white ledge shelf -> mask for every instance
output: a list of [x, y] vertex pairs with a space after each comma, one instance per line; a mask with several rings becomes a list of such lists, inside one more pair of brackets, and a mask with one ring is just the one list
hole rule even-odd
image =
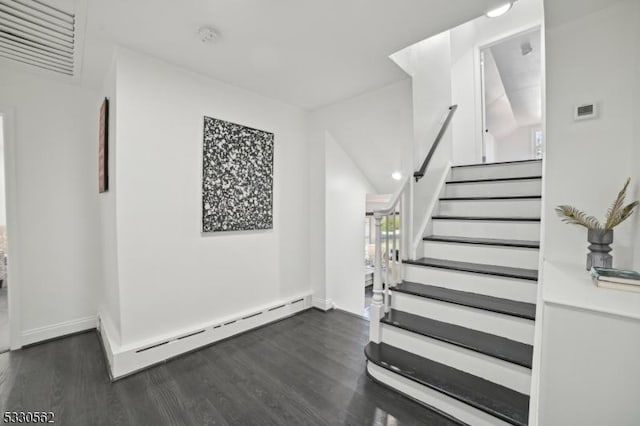
[[640, 293], [597, 287], [590, 274], [585, 268], [576, 265], [545, 260], [543, 264], [543, 271], [542, 278], [543, 292], [542, 296], [543, 302], [556, 304], [640, 320]]

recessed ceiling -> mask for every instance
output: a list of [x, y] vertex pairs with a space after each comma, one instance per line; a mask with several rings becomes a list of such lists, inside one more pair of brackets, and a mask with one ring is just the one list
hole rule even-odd
[[622, 0], [555, 0], [553, 1], [546, 1], [544, 6], [545, 12], [545, 28], [552, 28], [563, 24], [574, 19], [593, 13], [610, 6]]
[[[384, 0], [269, 0], [109, 0], [89, 0], [85, 65], [88, 81], [101, 82], [99, 71], [105, 67], [110, 43], [117, 43], [218, 79], [297, 106], [313, 109], [404, 79], [406, 75], [387, 57], [397, 50], [481, 15], [492, 7], [500, 4], [502, 0], [406, 0], [399, 2]], [[197, 29], [203, 25], [213, 25], [221, 34], [216, 44], [203, 44], [198, 40]]]

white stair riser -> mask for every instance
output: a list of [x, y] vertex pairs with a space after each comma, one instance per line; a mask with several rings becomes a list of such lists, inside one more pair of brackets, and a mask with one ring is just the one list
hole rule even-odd
[[393, 292], [392, 301], [392, 308], [440, 321], [453, 324], [472, 329], [503, 337], [523, 343], [532, 345], [534, 337], [534, 321], [516, 317], [435, 300], [399, 292]]
[[491, 182], [464, 183], [460, 184], [447, 184], [445, 187], [445, 197], [472, 197], [495, 196], [506, 196], [541, 195], [541, 179], [533, 179], [531, 180], [501, 181]]
[[441, 287], [473, 293], [482, 294], [500, 298], [532, 303], [536, 303], [537, 293], [537, 286], [535, 281], [468, 272], [406, 264], [404, 264], [405, 272], [404, 279], [407, 281]]
[[465, 244], [430, 241], [424, 241], [423, 250], [425, 257], [459, 261], [531, 269], [538, 269], [539, 265], [539, 249], [485, 245], [477, 244]]
[[525, 394], [530, 394], [531, 378], [531, 370], [527, 368], [504, 361], [466, 349], [389, 325], [383, 323], [381, 338], [382, 342], [431, 360], [477, 376]]
[[482, 165], [470, 167], [453, 167], [451, 175], [452, 180], [463, 180], [486, 179], [507, 178], [537, 176], [542, 176], [542, 163], [539, 161], [534, 161], [530, 162], [489, 165]]
[[510, 425], [486, 413], [432, 389], [405, 378], [393, 372], [369, 362], [368, 361], [367, 366], [368, 373], [376, 380], [383, 383], [400, 392], [431, 407], [446, 413], [467, 424], [475, 426], [510, 426]]
[[501, 217], [540, 217], [541, 211], [541, 199], [507, 199], [505, 200], [459, 200], [454, 201], [444, 200], [439, 202], [438, 215], [461, 216]]
[[440, 236], [454, 236], [474, 238], [484, 238], [507, 239], [537, 241], [540, 239], [540, 222], [528, 221], [507, 221], [473, 220], [452, 220], [432, 219], [433, 234]]

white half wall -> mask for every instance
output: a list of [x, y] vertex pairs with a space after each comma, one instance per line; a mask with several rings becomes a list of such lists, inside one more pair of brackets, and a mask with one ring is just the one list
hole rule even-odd
[[[116, 210], [122, 346], [148, 341], [195, 327], [305, 293], [309, 292], [309, 205], [308, 154], [305, 130], [305, 111], [187, 71], [166, 63], [124, 49], [119, 51], [117, 59], [117, 197]], [[275, 133], [274, 184], [274, 227], [270, 231], [201, 234], [202, 131], [205, 115], [266, 130]]]
[[[639, 39], [640, 4], [634, 0], [617, 2], [611, 7], [547, 29], [547, 126], [545, 195], [546, 199], [545, 248], [545, 259], [583, 265], [587, 252], [586, 229], [563, 224], [553, 211], [556, 206], [562, 204], [574, 205], [601, 219], [628, 176], [636, 177], [629, 194], [638, 194], [638, 110], [638, 94], [640, 46]], [[616, 228], [612, 253], [615, 267], [629, 268], [633, 266], [634, 249], [640, 242], [637, 227], [637, 216]], [[573, 109], [584, 102], [597, 102], [600, 109], [600, 117], [586, 121], [573, 121]], [[545, 286], [563, 283], [544, 283]]]
[[365, 235], [364, 226], [366, 207], [366, 194], [375, 191], [373, 186], [331, 134], [327, 133], [325, 141], [326, 169], [326, 202], [325, 219], [326, 241], [325, 246], [327, 297], [338, 308], [361, 316], [364, 308], [364, 239]]
[[640, 332], [640, 320], [603, 314], [586, 310], [569, 308], [547, 303], [544, 308], [543, 344], [540, 389], [539, 425], [570, 425], [597, 426], [605, 425], [636, 426], [640, 417], [640, 411], [635, 390], [640, 386], [640, 366], [637, 361], [640, 356], [640, 344], [637, 337]]
[[95, 326], [96, 296], [101, 278], [101, 246], [98, 197], [97, 142], [99, 104], [96, 93], [53, 77], [48, 77], [23, 71], [19, 74], [8, 67], [0, 67], [0, 111], [10, 112], [11, 141], [5, 141], [7, 157], [7, 171], [11, 167], [13, 174], [8, 175], [7, 193], [9, 205], [7, 222], [16, 226], [9, 229], [9, 256], [10, 292], [18, 292], [20, 296], [10, 295], [11, 303], [18, 300], [18, 306], [12, 306], [18, 317], [12, 317], [12, 347], [17, 348], [28, 338], [28, 343]]
[[541, 126], [533, 126], [531, 127], [518, 127], [510, 134], [494, 141], [494, 161], [498, 162], [507, 161], [529, 160], [535, 158], [533, 139], [534, 131], [541, 129]]

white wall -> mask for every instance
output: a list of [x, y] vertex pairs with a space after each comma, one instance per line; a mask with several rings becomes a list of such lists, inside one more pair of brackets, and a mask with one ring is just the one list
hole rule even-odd
[[[638, 163], [637, 151], [638, 135], [638, 108], [637, 85], [640, 78], [639, 71], [638, 23], [640, 18], [639, 5], [636, 1], [622, 1], [606, 9], [547, 29], [547, 90], [546, 185], [545, 258], [551, 261], [562, 261], [582, 265], [587, 251], [586, 229], [562, 224], [553, 211], [558, 204], [572, 204], [598, 217], [602, 217], [627, 177], [637, 175]], [[638, 246], [639, 238], [633, 238], [633, 220], [616, 227], [613, 247], [614, 267], [633, 267], [633, 245]], [[599, 103], [601, 113], [598, 119], [580, 122], [573, 121], [573, 110], [576, 105], [591, 101]], [[637, 187], [640, 182], [636, 180], [631, 191], [637, 193]], [[561, 283], [544, 283], [544, 285], [561, 285]]]
[[0, 67], [0, 110], [13, 109], [13, 122], [7, 124], [13, 127], [12, 155], [7, 154], [15, 171], [15, 180], [7, 183], [13, 188], [15, 205], [9, 207], [9, 213], [15, 212], [16, 228], [10, 230], [10, 275], [12, 291], [19, 291], [22, 297], [18, 306], [21, 340], [30, 342], [83, 328], [95, 326], [96, 303], [95, 297], [101, 277], [97, 157], [97, 129], [99, 106], [97, 94], [54, 78], [48, 78], [25, 72], [15, 72], [6, 67]]
[[482, 120], [481, 115], [480, 68], [478, 48], [525, 30], [530, 29], [542, 23], [543, 11], [542, 0], [519, 0], [508, 13], [501, 17], [490, 19], [483, 16], [450, 30], [452, 65], [451, 70], [452, 102], [459, 106], [452, 124], [453, 142], [453, 164], [470, 164], [482, 162]]
[[408, 78], [398, 82], [322, 108], [312, 111], [309, 118], [312, 122], [316, 132], [322, 133], [327, 131], [334, 135], [346, 153], [374, 186], [377, 193], [393, 193], [399, 184], [390, 177], [394, 171], [408, 173], [412, 167], [413, 127], [412, 81]]
[[[633, 150], [631, 159], [632, 169], [633, 190], [630, 194], [630, 200], [640, 200], [640, 167], [636, 166], [640, 163], [640, 120], [633, 119], [634, 128], [633, 133], [635, 138], [632, 142]], [[634, 103], [634, 108], [633, 117], [640, 117], [640, 49], [636, 54], [635, 75], [636, 75], [633, 95]], [[634, 260], [633, 265], [634, 270], [640, 270], [640, 213], [636, 213], [632, 219], [632, 226], [635, 230]], [[635, 46], [640, 46], [640, 31], [636, 31]]]
[[312, 113], [307, 123], [308, 158], [309, 170], [309, 185], [308, 189], [309, 197], [309, 257], [314, 260], [309, 263], [309, 281], [313, 294], [313, 305], [318, 309], [326, 310], [332, 308], [332, 302], [327, 298], [325, 270], [326, 266], [325, 251], [325, 207], [326, 203], [325, 178], [326, 174], [325, 167], [325, 146], [326, 130], [321, 120], [314, 120]]
[[6, 221], [6, 205], [5, 182], [5, 172], [4, 137], [4, 131], [3, 118], [4, 117], [0, 116], [0, 225], [5, 226], [7, 222]]
[[532, 127], [519, 127], [510, 134], [502, 138], [495, 140], [494, 153], [494, 161], [498, 162], [505, 161], [509, 161], [526, 160], [535, 158], [533, 146], [533, 133], [536, 129], [540, 129], [540, 126], [534, 126]]
[[[414, 140], [413, 149], [413, 171], [419, 169], [433, 144], [451, 106], [451, 54], [450, 35], [447, 31], [408, 47], [391, 56], [412, 77], [413, 89]], [[452, 132], [450, 127], [439, 144], [424, 176], [414, 187], [414, 235], [411, 236], [412, 240], [422, 233], [423, 226], [430, 215], [429, 208], [438, 196], [442, 178], [447, 169], [452, 157]]]
[[[121, 320], [118, 257], [116, 212], [116, 199], [117, 183], [116, 164], [118, 144], [118, 135], [119, 129], [117, 125], [118, 117], [117, 88], [117, 69], [114, 55], [110, 66], [103, 83], [103, 97], [109, 98], [108, 163], [108, 192], [99, 194], [103, 273], [102, 288], [97, 301], [99, 315], [102, 322], [101, 326], [106, 328], [108, 338], [112, 340], [111, 345], [119, 345], [121, 341]], [[99, 102], [103, 101], [102, 97]]]
[[[413, 119], [413, 171], [417, 170], [422, 163], [431, 147], [451, 104], [451, 53], [449, 32], [444, 32], [419, 42], [391, 55], [392, 59], [412, 77]], [[438, 152], [450, 153], [451, 147], [447, 141], [451, 139], [451, 131], [447, 133]]]
[[325, 219], [326, 241], [325, 245], [327, 296], [338, 308], [360, 315], [364, 308], [364, 226], [366, 195], [374, 191], [373, 186], [346, 153], [339, 142], [334, 139], [331, 134], [327, 133], [325, 141], [326, 180], [325, 184], [326, 192]]
[[[117, 198], [116, 209], [122, 345], [129, 344], [169, 334], [264, 305], [309, 292], [309, 207], [308, 154], [305, 136], [305, 111], [198, 75], [133, 52], [121, 50], [117, 59]], [[201, 234], [201, 204], [202, 132], [204, 115], [260, 128], [275, 133], [274, 186], [274, 229], [269, 231]]]
[[326, 165], [325, 141], [327, 132], [331, 133], [356, 167], [374, 187], [371, 193], [393, 193], [399, 183], [391, 178], [392, 171], [399, 170], [409, 174], [412, 170], [413, 156], [413, 128], [412, 87], [411, 80], [407, 79], [338, 103], [312, 111], [308, 116], [307, 127], [307, 137], [309, 145], [310, 247], [310, 281], [314, 294], [314, 306], [323, 309], [330, 308], [332, 302], [326, 294], [327, 288], [325, 251], [326, 221], [325, 215], [326, 209], [325, 201]]

